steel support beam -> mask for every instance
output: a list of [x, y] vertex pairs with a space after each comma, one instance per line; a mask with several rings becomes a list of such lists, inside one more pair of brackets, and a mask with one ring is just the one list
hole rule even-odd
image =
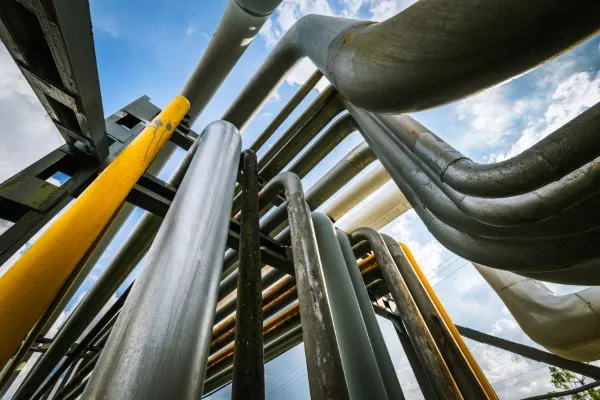
[[256, 154], [251, 150], [247, 150], [242, 153], [242, 206], [240, 228], [240, 244], [239, 248], [240, 260], [237, 294], [237, 308], [236, 313], [232, 387], [232, 399], [239, 399], [260, 400], [265, 398], [264, 366], [263, 362], [262, 297], [259, 214], [258, 201], [258, 175]]

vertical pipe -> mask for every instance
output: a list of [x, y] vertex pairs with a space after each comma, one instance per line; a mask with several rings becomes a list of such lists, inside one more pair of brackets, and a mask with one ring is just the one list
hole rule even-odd
[[452, 336], [449, 330], [431, 299], [421, 284], [416, 274], [396, 241], [387, 235], [382, 235], [389, 251], [411, 294], [429, 330], [462, 394], [467, 398], [489, 399], [487, 395], [474, 372], [467, 361], [457, 343]]
[[314, 212], [311, 215], [323, 269], [326, 295], [329, 299], [337, 343], [339, 349], [350, 396], [354, 399], [388, 399], [384, 384], [355, 292], [348, 271], [345, 258], [335, 232], [335, 228], [327, 216]]
[[[69, 349], [86, 328], [139, 262], [147, 251], [162, 222], [162, 218], [149, 212], [145, 212], [130, 233], [98, 280], [69, 317], [54, 339], [47, 351], [42, 355], [21, 386], [19, 392], [23, 391], [23, 398], [27, 398], [39, 387]], [[169, 178], [167, 182], [176, 187], [180, 185], [198, 146], [200, 138], [192, 145], [177, 168]]]
[[309, 215], [310, 211], [305, 200], [300, 179], [293, 173], [285, 172], [280, 174], [268, 183], [261, 192], [259, 198], [271, 199], [282, 186], [285, 190], [297, 287], [308, 372], [311, 399], [344, 399], [349, 398], [348, 390], [343, 372], [339, 350], [337, 346], [330, 305], [325, 292], [324, 274], [315, 237], [313, 225]]
[[395, 318], [390, 320], [396, 332], [402, 347], [423, 395], [425, 400], [435, 399], [432, 388], [414, 347], [404, 327], [399, 319]]
[[337, 238], [342, 250], [346, 265], [353, 289], [359, 305], [361, 314], [364, 321], [372, 348], [375, 355], [377, 364], [389, 399], [405, 399], [392, 361], [375, 315], [373, 309], [366, 287], [358, 266], [349, 240], [347, 236], [344, 232], [337, 230]]
[[451, 333], [477, 376], [480, 382], [483, 386], [487, 394], [490, 399], [497, 399], [497, 395], [487, 378], [483, 372], [464, 341], [461, 335], [452, 321], [435, 292], [416, 261], [409, 248], [405, 244], [400, 244], [402, 250], [408, 259], [411, 265], [418, 277], [421, 283], [431, 298]]
[[123, 203], [127, 195], [170, 137], [189, 109], [189, 103], [184, 97], [176, 97], [114, 160], [77, 199], [66, 212], [62, 214], [0, 279], [0, 338], [0, 365], [4, 365], [17, 349], [31, 328], [50, 306], [60, 289], [75, 269], [82, 265], [89, 256], [90, 251]]
[[243, 160], [242, 179], [242, 206], [240, 226], [240, 244], [239, 248], [240, 262], [238, 280], [233, 369], [232, 390], [232, 399], [240, 399], [259, 400], [265, 398], [263, 353], [262, 304], [262, 294], [259, 229], [258, 182], [257, 159], [253, 150], [247, 150], [242, 153]]
[[121, 312], [84, 393], [83, 398], [122, 399], [198, 399], [202, 393], [218, 287], [229, 224], [229, 217], [240, 157], [241, 137], [234, 126], [224, 121], [217, 121], [208, 125], [187, 173], [172, 203], [161, 227], [149, 251], [145, 266]]
[[366, 240], [370, 243], [389, 289], [402, 315], [404, 324], [417, 351], [420, 360], [427, 373], [437, 399], [459, 399], [463, 398], [452, 377], [439, 350], [436, 345], [399, 271], [380, 234], [371, 228], [360, 228], [351, 233], [351, 240], [357, 242], [361, 240]]

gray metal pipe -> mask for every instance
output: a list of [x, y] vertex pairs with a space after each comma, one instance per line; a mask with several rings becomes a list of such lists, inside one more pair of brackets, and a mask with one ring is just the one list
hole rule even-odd
[[[535, 246], [528, 246], [527, 242], [496, 241], [463, 232], [448, 225], [438, 219], [421, 200], [411, 187], [400, 178], [394, 176], [393, 166], [384, 157], [380, 157], [381, 163], [391, 172], [392, 176], [402, 192], [409, 201], [427, 228], [437, 240], [454, 253], [466, 259], [495, 268], [513, 271], [521, 274], [529, 271], [539, 273], [543, 272], [544, 278], [550, 278], [555, 271], [559, 276], [557, 283], [586, 285], [595, 284], [600, 284], [600, 274], [587, 275], [561, 274], [562, 268], [580, 268], [584, 271], [588, 271], [595, 267], [597, 271], [600, 259], [578, 260], [573, 261], [573, 257], [577, 257], [580, 249], [567, 247], [559, 240], [548, 245], [556, 247], [555, 253], [558, 260], [549, 259], [543, 256]], [[570, 263], [565, 263], [565, 259], [569, 259]]]
[[[313, 212], [311, 216], [314, 227], [320, 258], [323, 265], [323, 270], [326, 293], [330, 303], [337, 342], [340, 350], [341, 359], [350, 397], [358, 399], [394, 399], [398, 397], [388, 397], [376, 357], [353, 285], [342, 249], [339, 243], [333, 224], [324, 214]], [[361, 280], [360, 273], [357, 266], [356, 270]]]
[[420, 361], [427, 373], [430, 382], [437, 398], [442, 399], [459, 399], [463, 398], [447, 367], [445, 362], [430, 333], [425, 322], [416, 305], [382, 237], [378, 232], [370, 228], [360, 228], [350, 234], [350, 240], [355, 243], [364, 240], [368, 241], [374, 253], [389, 290], [395, 300], [404, 324], [415, 347]]
[[388, 132], [401, 141], [409, 151], [421, 160], [439, 177], [440, 181], [464, 194], [483, 197], [507, 197], [525, 193], [536, 189], [558, 180], [596, 158], [600, 153], [600, 103], [598, 103], [528, 149], [513, 158], [500, 162], [488, 164], [479, 164], [469, 159], [419, 123], [407, 115], [380, 115], [380, 120], [389, 130]]
[[349, 398], [348, 390], [344, 375], [338, 346], [336, 340], [330, 302], [326, 297], [323, 266], [320, 259], [313, 226], [310, 216], [310, 210], [305, 200], [300, 179], [294, 173], [284, 172], [267, 183], [259, 195], [260, 199], [271, 200], [283, 187], [286, 196], [297, 287], [308, 372], [311, 398], [318, 399], [334, 398], [339, 399]]
[[190, 109], [188, 113], [190, 117], [190, 126], [194, 123], [232, 69], [244, 53], [272, 12], [282, 2], [277, 0], [252, 1], [246, 0], [228, 0], [224, 13], [203, 55], [182, 90], [181, 95], [190, 101]]
[[334, 222], [337, 221], [349, 211], [386, 183], [391, 178], [389, 174], [381, 164], [377, 164], [372, 170], [368, 172], [358, 181], [350, 187], [344, 189], [342, 193], [325, 208], [324, 213], [330, 217]]
[[600, 4], [594, 0], [571, 2], [552, 0], [512, 1], [508, 4], [503, 0], [462, 0], [453, 2], [451, 7], [443, 0], [427, 0], [417, 2], [394, 17], [377, 24], [325, 16], [307, 15], [289, 29], [223, 117], [241, 128], [282, 80], [285, 74], [304, 56], [309, 57], [346, 99], [357, 106], [371, 111], [388, 112], [415, 111], [433, 107], [467, 96], [519, 74], [555, 56], [595, 33], [600, 24], [596, 16], [600, 13]]
[[373, 310], [372, 304], [363, 279], [360, 272], [348, 236], [343, 232], [337, 229], [336, 236], [341, 248], [353, 289], [355, 295], [359, 306], [361, 315], [366, 327], [370, 343], [374, 352], [379, 371], [383, 380], [386, 392], [389, 399], [404, 399], [404, 397], [395, 369]]
[[309, 107], [265, 154], [259, 161], [259, 172], [260, 176], [266, 179], [270, 179], [282, 171], [285, 166], [337, 115], [342, 112], [345, 108], [341, 101], [337, 92], [333, 87], [329, 86]]
[[466, 399], [488, 399], [486, 392], [479, 382], [478, 379], [445, 323], [432, 300], [426, 291], [406, 256], [396, 241], [388, 235], [382, 235], [386, 245], [416, 304], [432, 336], [461, 392]]
[[[375, 160], [375, 155], [364, 141], [353, 149], [312, 187], [307, 191], [306, 200], [311, 209], [316, 209], [368, 165]], [[285, 231], [286, 212], [287, 203], [284, 203], [260, 222], [261, 230], [278, 235], [274, 238], [281, 241], [289, 239], [289, 231]], [[223, 299], [235, 289], [238, 271], [236, 269], [222, 281], [219, 291], [219, 299]], [[217, 316], [224, 317], [233, 311], [234, 301], [229, 301], [217, 309]], [[279, 278], [283, 276], [282, 272], [274, 270], [263, 277], [263, 286], [266, 285], [265, 280], [266, 276]], [[227, 254], [232, 260], [238, 255], [232, 251]], [[217, 322], [222, 318], [216, 318]]]
[[277, 115], [273, 119], [250, 147], [250, 149], [256, 152], [264, 145], [281, 125], [297, 107], [301, 102], [316, 85], [319, 82], [323, 75], [320, 71], [316, 70], [309, 78], [299, 89]]
[[[224, 121], [217, 121], [207, 126], [192, 162], [149, 252], [146, 263], [118, 319], [83, 395], [84, 398], [123, 399], [162, 399], [166, 398], [195, 399], [202, 395], [205, 370], [211, 337], [214, 312], [229, 223], [229, 217], [238, 169], [242, 138], [234, 126]], [[198, 195], [198, 188], [210, 188], [209, 194]]]
[[[75, 342], [104, 306], [109, 299], [145, 255], [162, 223], [162, 218], [150, 212], [145, 212], [130, 233], [98, 280], [75, 309], [55, 337], [51, 345], [38, 361], [22, 384], [18, 395], [28, 399], [43, 382], [68, 351], [71, 345]], [[179, 165], [167, 181], [172, 185], [178, 187], [181, 183], [197, 149], [201, 137], [194, 142]]]
[[[434, 184], [443, 194], [463, 213], [472, 218], [483, 223], [495, 226], [506, 227], [533, 223], [538, 221], [547, 220], [542, 229], [538, 229], [538, 234], [548, 236], [557, 231], [564, 235], [571, 232], [565, 232], [564, 225], [551, 230], [552, 222], [556, 226], [558, 215], [599, 194], [600, 192], [595, 181], [600, 181], [600, 157], [589, 156], [593, 159], [558, 179], [529, 192], [507, 197], [475, 197], [458, 192], [449, 185], [442, 182], [439, 175], [429, 165], [433, 163], [432, 159], [422, 160], [408, 148], [399, 137], [408, 135], [417, 136], [415, 132], [427, 130], [409, 117], [367, 113], [348, 104], [349, 109], [364, 129], [364, 133], [380, 151], [385, 151], [389, 160], [400, 165], [400, 161], [394, 161], [393, 157], [410, 157], [415, 166], [412, 170], [419, 170], [426, 175]], [[590, 130], [594, 122], [593, 118], [588, 124], [587, 129]], [[578, 217], [589, 221], [583, 214]], [[568, 219], [574, 218], [572, 211]], [[406, 165], [398, 166], [407, 170]], [[534, 226], [529, 231], [536, 231]], [[588, 228], [596, 226], [592, 224]]]

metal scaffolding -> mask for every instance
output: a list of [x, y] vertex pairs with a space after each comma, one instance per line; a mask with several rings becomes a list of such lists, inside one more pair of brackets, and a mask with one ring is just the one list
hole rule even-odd
[[[434, 236], [451, 251], [467, 259], [532, 278], [564, 283], [599, 284], [598, 187], [600, 104], [593, 107], [517, 157], [495, 164], [477, 165], [403, 112], [420, 110], [457, 100], [510, 78], [548, 60], [599, 31], [600, 2], [547, 0], [458, 0], [449, 8], [444, 0], [422, 0], [380, 24], [309, 14], [289, 29], [219, 121], [212, 122], [198, 135], [190, 128], [281, 0], [229, 0], [215, 35], [181, 92], [162, 111], [144, 96], [103, 120], [88, 1], [7, 0], [0, 2], [0, 37], [60, 132], [66, 143], [0, 185], [0, 217], [15, 224], [0, 236], [0, 265], [11, 257], [49, 221], [65, 210], [0, 279], [0, 396], [9, 388], [33, 353], [42, 353], [14, 394], [14, 399], [199, 399], [231, 382], [234, 399], [265, 399], [264, 364], [303, 342], [312, 399], [404, 399], [404, 393], [375, 315], [391, 320], [425, 399], [498, 399], [496, 394], [465, 343], [462, 336], [600, 380], [600, 368], [455, 325], [406, 246], [376, 230], [412, 206]], [[304, 56], [318, 67], [251, 145], [243, 152], [240, 133], [286, 74]], [[44, 336], [136, 206], [145, 210], [115, 256], [53, 339]], [[306, 191], [301, 180], [355, 130], [365, 138]], [[331, 84], [310, 103], [258, 160], [257, 154], [324, 76]], [[187, 152], [167, 182], [155, 177], [178, 146]], [[391, 179], [397, 185], [381, 192], [369, 208], [357, 212], [354, 207]], [[113, 304], [109, 301], [143, 259], [142, 271]], [[45, 181], [59, 170], [70, 177], [60, 188]], [[349, 182], [377, 160], [376, 167], [348, 186]], [[334, 196], [322, 213], [315, 211]]]

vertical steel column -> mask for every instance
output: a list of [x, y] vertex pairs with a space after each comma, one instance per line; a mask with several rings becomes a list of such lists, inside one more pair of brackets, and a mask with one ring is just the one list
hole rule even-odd
[[413, 298], [429, 330], [461, 392], [467, 398], [488, 399], [489, 397], [453, 337], [434, 304], [422, 285], [418, 277], [397, 242], [389, 236], [382, 235], [389, 251]]
[[305, 201], [301, 182], [297, 175], [285, 171], [272, 179], [263, 189], [259, 195], [259, 199], [271, 200], [281, 188], [285, 189], [293, 255], [306, 356], [310, 390], [312, 399], [344, 399], [349, 398], [348, 390], [344, 376], [339, 350], [337, 346], [330, 304], [326, 296], [323, 267], [321, 262], [308, 206]]
[[392, 361], [378, 323], [362, 276], [360, 271], [348, 237], [344, 232], [337, 230], [337, 238], [344, 256], [347, 269], [355, 295], [357, 299], [361, 314], [364, 321], [372, 348], [375, 355], [377, 364], [389, 399], [405, 399]]
[[371, 228], [360, 228], [351, 233], [351, 240], [355, 242], [366, 240], [370, 243], [389, 289], [402, 315], [405, 326], [416, 349], [420, 360], [427, 373], [437, 399], [459, 399], [463, 398], [452, 377], [439, 350], [436, 345], [399, 271], [380, 234]]
[[384, 384], [355, 292], [348, 271], [345, 258], [336, 235], [333, 223], [323, 214], [314, 211], [311, 215], [323, 269], [326, 293], [330, 303], [337, 344], [340, 350], [340, 354], [350, 398], [355, 399], [388, 399]]
[[251, 150], [247, 150], [242, 153], [242, 206], [240, 226], [240, 245], [239, 249], [240, 259], [237, 294], [237, 308], [236, 313], [232, 389], [232, 399], [240, 399], [259, 400], [265, 398], [263, 351], [262, 306], [262, 293], [259, 230], [258, 182], [257, 160], [256, 154]]
[[[147, 251], [162, 222], [162, 218], [149, 212], [145, 212], [130, 233], [98, 280], [69, 317], [54, 339], [47, 351], [42, 355], [22, 384], [18, 393], [23, 393], [23, 398], [27, 398], [34, 393], [85, 329], [139, 262]], [[174, 186], [179, 186], [192, 160], [201, 138], [198, 138], [190, 148], [180, 164], [167, 181]]]
[[146, 263], [119, 317], [84, 393], [84, 398], [122, 399], [197, 399], [202, 395], [205, 372], [223, 256], [226, 245], [233, 193], [239, 164], [241, 137], [234, 126], [224, 121], [216, 121], [207, 126], [189, 169], [171, 205], [163, 223], [149, 251]]

